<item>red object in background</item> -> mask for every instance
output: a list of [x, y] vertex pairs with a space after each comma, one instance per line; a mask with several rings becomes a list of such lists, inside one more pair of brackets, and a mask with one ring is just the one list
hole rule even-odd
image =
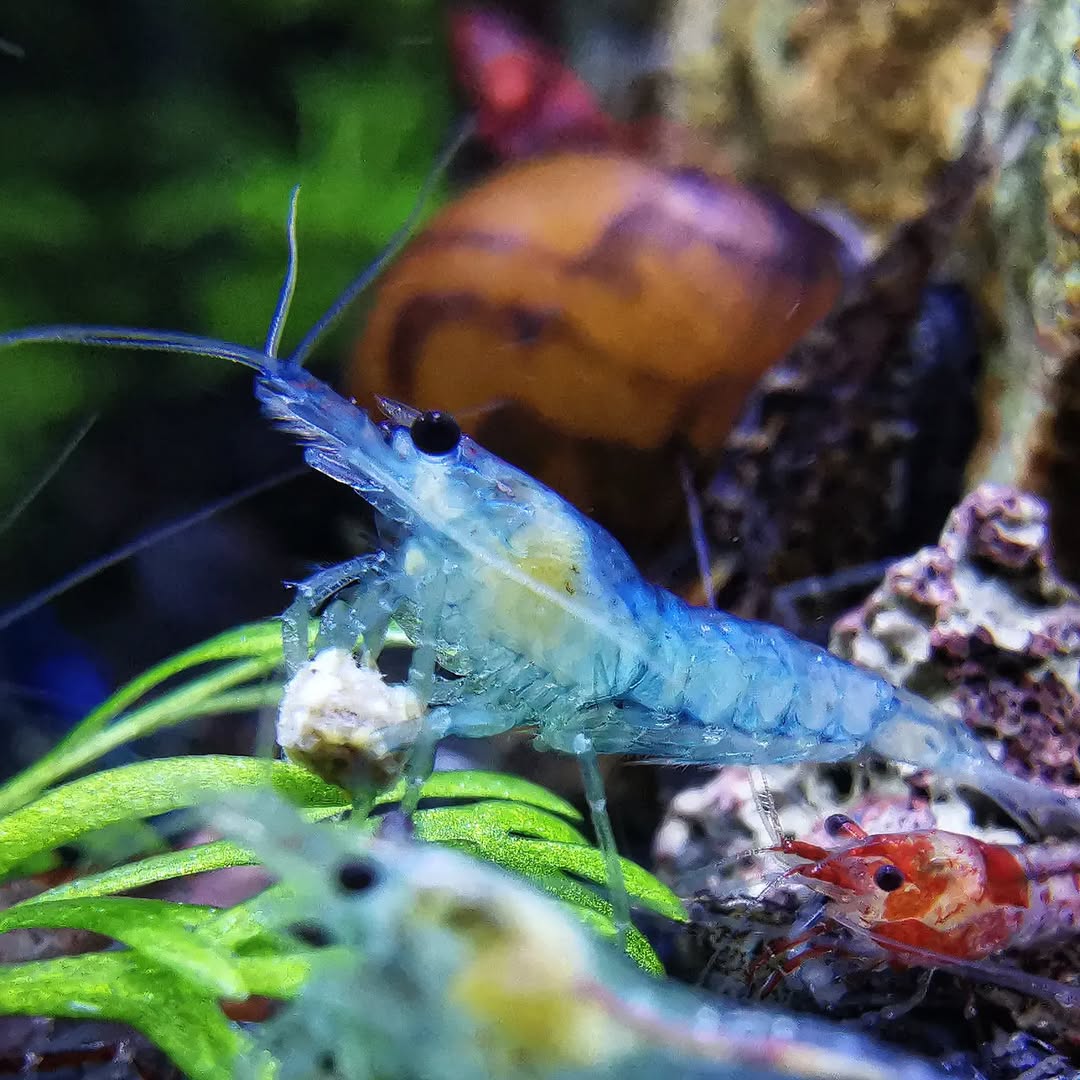
[[503, 157], [520, 158], [559, 148], [614, 145], [624, 138], [622, 127], [605, 112], [592, 89], [554, 51], [505, 13], [478, 7], [458, 7], [450, 13], [451, 48], [457, 77], [476, 111], [477, 135]]
[[506, 13], [484, 7], [465, 6], [454, 8], [449, 16], [451, 53], [457, 78], [475, 112], [476, 136], [501, 158], [512, 161], [567, 150], [606, 150], [620, 152], [660, 167], [695, 167], [717, 176], [730, 176], [730, 165], [723, 153], [703, 134], [655, 113], [635, 117], [624, 123], [608, 114], [592, 88], [566, 64], [557, 52]]

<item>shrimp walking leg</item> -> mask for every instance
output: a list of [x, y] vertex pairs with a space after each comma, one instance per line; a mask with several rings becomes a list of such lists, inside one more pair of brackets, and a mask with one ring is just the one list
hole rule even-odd
[[[447, 580], [445, 572], [435, 576], [427, 589], [418, 613], [420, 631], [410, 667], [408, 681], [425, 707], [431, 702], [437, 682], [436, 671], [437, 655], [434, 641], [445, 598]], [[422, 727], [410, 754], [405, 771], [406, 786], [400, 805], [401, 813], [410, 818], [418, 804], [422, 787], [433, 771], [438, 742], [447, 734], [452, 713], [448, 710], [436, 708], [425, 713]]]
[[[385, 559], [381, 554], [356, 557], [324, 570], [297, 585], [295, 598], [281, 617], [284, 657], [287, 676], [291, 678], [309, 657], [308, 634], [309, 621], [327, 601], [349, 586], [361, 583], [371, 585], [366, 596], [367, 603], [372, 605], [372, 611], [379, 610], [373, 606], [379, 604], [385, 611], [385, 588], [374, 587], [381, 581], [381, 572]], [[330, 637], [337, 638], [342, 625], [336, 613], [332, 620], [324, 620], [320, 627], [320, 644], [334, 644], [350, 648], [356, 642], [356, 636], [348, 643], [339, 640], [327, 641]], [[350, 627], [356, 624], [358, 633], [370, 634], [372, 627], [349, 619]], [[367, 636], [364, 647], [371, 652]], [[371, 618], [367, 622], [376, 623], [377, 619]]]
[[880, 1011], [880, 1020], [889, 1023], [901, 1018], [916, 1008], [922, 1005], [926, 998], [936, 969], [928, 968], [919, 973], [915, 990], [906, 998], [887, 1006]]
[[605, 861], [609, 895], [613, 911], [613, 918], [624, 949], [627, 934], [630, 924], [629, 901], [619, 855], [607, 807], [605, 787], [596, 752], [591, 741], [583, 734], [577, 734], [573, 741], [573, 751], [578, 761], [582, 774], [584, 788], [598, 842]]
[[439, 743], [448, 732], [450, 715], [449, 710], [437, 709], [427, 714], [421, 732], [412, 749], [406, 767], [405, 774], [406, 786], [399, 805], [400, 812], [408, 818], [414, 813], [419, 801], [423, 785], [433, 772], [436, 751]]

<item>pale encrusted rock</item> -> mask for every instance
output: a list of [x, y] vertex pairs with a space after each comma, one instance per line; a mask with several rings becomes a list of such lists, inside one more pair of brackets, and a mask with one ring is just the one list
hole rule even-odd
[[1052, 559], [1048, 512], [1044, 501], [1004, 486], [982, 485], [953, 510], [938, 544], [892, 565], [880, 586], [861, 607], [836, 622], [831, 643], [833, 651], [932, 701], [996, 743], [1010, 770], [1067, 792], [1080, 793], [1080, 594], [1057, 574]]

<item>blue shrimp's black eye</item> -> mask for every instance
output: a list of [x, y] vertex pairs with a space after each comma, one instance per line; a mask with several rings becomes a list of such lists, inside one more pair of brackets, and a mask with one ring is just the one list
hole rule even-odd
[[462, 435], [460, 427], [451, 415], [437, 410], [423, 413], [414, 420], [410, 428], [410, 434], [415, 448], [423, 454], [431, 456], [440, 456], [448, 454], [457, 448]]
[[342, 862], [337, 869], [337, 881], [342, 890], [349, 893], [360, 893], [368, 890], [378, 883], [379, 877], [377, 870], [371, 862], [362, 858], [354, 858]]
[[832, 838], [837, 838], [844, 834], [849, 825], [853, 824], [852, 819], [846, 815], [840, 813], [831, 815], [824, 820], [823, 827], [826, 834]]
[[903, 872], [896, 866], [889, 864], [880, 867], [875, 871], [874, 878], [875, 884], [884, 891], [891, 892], [901, 887], [905, 880]]
[[324, 947], [333, 943], [333, 936], [327, 928], [315, 920], [308, 920], [293, 924], [288, 927], [289, 933], [302, 943], [314, 947]]

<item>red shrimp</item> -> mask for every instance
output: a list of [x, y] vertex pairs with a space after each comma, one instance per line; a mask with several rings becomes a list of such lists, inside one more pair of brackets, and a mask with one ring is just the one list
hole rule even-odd
[[519, 160], [562, 150], [608, 150], [667, 167], [697, 169], [720, 176], [730, 176], [733, 168], [727, 156], [707, 135], [652, 111], [620, 121], [608, 110], [592, 87], [567, 64], [560, 54], [505, 12], [482, 6], [463, 5], [452, 8], [449, 18], [451, 56], [455, 75], [473, 109], [476, 136], [502, 159]]
[[848, 817], [837, 814], [824, 822], [828, 835], [845, 842], [831, 850], [805, 841], [786, 839], [773, 849], [808, 861], [788, 870], [782, 877], [806, 885], [827, 898], [821, 916], [811, 928], [793, 938], [770, 944], [752, 970], [774, 957], [782, 958], [762, 989], [765, 994], [808, 959], [828, 953], [834, 947], [824, 943], [841, 926], [854, 934], [851, 949], [872, 941], [877, 958], [896, 967], [944, 968], [983, 976], [1039, 996], [1080, 1001], [1080, 988], [1045, 980], [1002, 964], [986, 964], [986, 959], [1009, 948], [1023, 948], [1080, 934], [1080, 844], [1010, 846], [984, 842], [972, 837], [936, 829], [870, 835]]
[[451, 49], [458, 77], [476, 109], [476, 134], [504, 157], [517, 158], [568, 145], [608, 146], [619, 142], [621, 128], [604, 110], [594, 92], [551, 48], [529, 34], [513, 19], [501, 12], [480, 7], [458, 7], [450, 15]]

